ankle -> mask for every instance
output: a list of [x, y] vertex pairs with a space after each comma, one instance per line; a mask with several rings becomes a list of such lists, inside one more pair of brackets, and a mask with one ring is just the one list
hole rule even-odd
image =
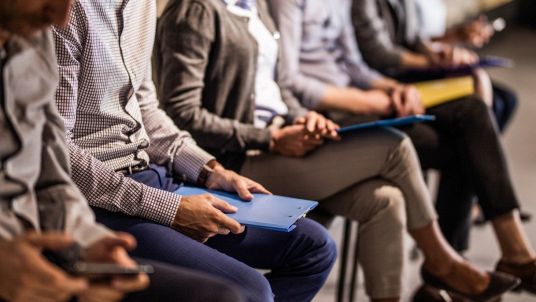
[[451, 272], [454, 265], [454, 261], [431, 261], [425, 260], [423, 264], [423, 268], [428, 272], [433, 275], [437, 277], [442, 277], [447, 275]]
[[499, 259], [499, 263], [502, 263], [514, 265], [522, 265], [535, 261], [536, 259], [535, 257], [528, 255], [517, 255], [511, 256], [501, 255], [503, 256]]

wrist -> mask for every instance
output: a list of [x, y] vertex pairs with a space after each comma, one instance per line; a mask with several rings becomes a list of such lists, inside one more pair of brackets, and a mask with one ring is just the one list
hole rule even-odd
[[216, 171], [223, 169], [223, 166], [220, 164], [214, 159], [213, 159], [208, 162], [202, 167], [197, 179], [196, 184], [199, 186], [206, 187], [213, 173]]

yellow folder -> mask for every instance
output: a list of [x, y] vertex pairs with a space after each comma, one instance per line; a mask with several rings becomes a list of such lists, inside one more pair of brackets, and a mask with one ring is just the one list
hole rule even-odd
[[460, 77], [413, 83], [422, 96], [422, 102], [425, 108], [428, 108], [442, 104], [474, 93], [474, 79], [470, 76], [463, 76], [465, 77]]

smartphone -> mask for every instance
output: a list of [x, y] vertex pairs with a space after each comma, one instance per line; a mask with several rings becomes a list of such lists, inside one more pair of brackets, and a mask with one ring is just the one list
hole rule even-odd
[[42, 253], [47, 260], [56, 265], [68, 273], [74, 276], [82, 276], [94, 281], [106, 281], [115, 276], [134, 276], [140, 273], [150, 274], [154, 272], [154, 268], [150, 265], [138, 265], [131, 267], [125, 267], [112, 263], [97, 263], [80, 261], [80, 248], [77, 244], [70, 247], [59, 251], [44, 250]]
[[75, 275], [82, 276], [93, 276], [91, 275], [101, 276], [105, 275], [112, 276], [132, 276], [136, 275], [140, 273], [150, 274], [154, 273], [154, 268], [150, 265], [138, 265], [131, 267], [126, 267], [111, 263], [101, 263], [83, 262], [79, 261], [75, 262], [69, 270]]

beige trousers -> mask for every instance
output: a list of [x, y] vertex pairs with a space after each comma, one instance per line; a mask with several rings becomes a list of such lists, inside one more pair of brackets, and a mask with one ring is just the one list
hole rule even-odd
[[410, 230], [419, 228], [429, 224], [437, 218], [426, 186], [423, 180], [421, 169], [416, 153], [409, 139], [400, 132], [392, 129], [374, 129], [360, 132], [346, 136], [339, 142], [329, 142], [303, 158], [294, 158], [265, 153], [248, 157], [240, 173], [259, 182], [272, 192], [277, 194], [320, 201], [322, 207], [334, 214], [347, 217], [359, 222], [359, 258], [364, 272], [367, 294], [376, 299], [401, 296], [404, 257], [403, 236], [406, 224]]

